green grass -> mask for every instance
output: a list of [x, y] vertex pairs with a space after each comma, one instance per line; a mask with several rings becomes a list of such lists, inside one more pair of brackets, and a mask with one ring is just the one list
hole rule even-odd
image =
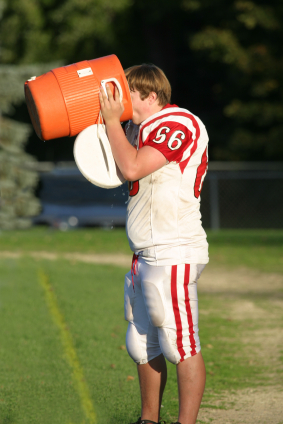
[[[123, 348], [127, 324], [123, 317], [123, 282], [126, 269], [113, 266], [102, 266], [59, 259], [55, 261], [37, 260], [25, 256], [17, 259], [0, 259], [0, 424], [87, 424], [72, 376], [72, 370], [65, 355], [59, 331], [54, 323], [47, 306], [43, 290], [38, 279], [38, 271], [42, 270], [48, 277], [74, 344], [98, 418], [97, 422], [123, 424], [131, 422], [139, 415], [139, 390], [135, 366]], [[261, 351], [262, 347], [253, 337], [257, 331], [275, 331], [282, 321], [282, 310], [273, 300], [282, 298], [282, 293], [258, 294], [254, 297], [250, 294], [203, 293], [199, 292], [200, 314], [200, 336], [207, 369], [207, 382], [203, 405], [212, 408], [226, 408], [227, 404], [214, 402], [224, 392], [252, 387], [257, 388], [282, 383], [283, 354], [282, 349], [272, 361], [263, 362]], [[42, 228], [35, 228], [30, 231], [2, 232], [0, 236], [0, 251], [37, 251], [95, 253], [130, 253], [124, 231], [120, 230], [107, 231], [94, 229], [73, 231], [64, 233]], [[226, 231], [208, 234], [211, 253], [211, 262], [229, 269], [243, 265], [269, 272], [283, 272], [281, 263], [283, 232], [257, 231], [248, 232]], [[178, 401], [175, 366], [168, 364], [168, 381], [162, 408], [163, 419], [170, 422], [177, 417]], [[230, 319], [230, 313], [234, 303], [252, 301], [267, 314], [265, 319]], [[256, 259], [246, 259], [256, 252]], [[127, 380], [127, 376], [133, 376], [135, 380]], [[274, 366], [278, 370], [274, 376]], [[266, 253], [260, 256], [261, 251]]]
[[48, 227], [34, 227], [28, 230], [4, 231], [0, 232], [0, 251], [8, 250], [9, 251], [22, 251], [26, 252], [35, 251], [48, 251], [60, 253], [63, 252], [98, 253], [131, 253], [128, 244], [127, 238], [124, 229], [119, 229], [107, 230], [98, 228], [80, 229], [65, 232], [52, 229]]
[[266, 272], [274, 272], [283, 273], [283, 230], [223, 230], [216, 232], [208, 231], [208, 236], [210, 259], [212, 266], [224, 266], [233, 267], [244, 266]]
[[0, 280], [1, 307], [0, 311], [1, 321], [0, 359], [0, 423], [84, 423], [84, 415], [80, 406], [80, 401], [72, 381], [71, 370], [65, 357], [59, 333], [48, 311], [43, 291], [38, 280], [38, 269], [43, 270], [47, 274], [58, 300], [59, 306], [73, 339], [75, 348], [87, 380], [98, 417], [98, 422], [105, 422], [105, 416], [118, 418], [122, 424], [126, 407], [129, 416], [135, 416], [137, 412], [135, 408], [138, 402], [137, 380], [127, 381], [127, 375], [135, 375], [135, 366], [128, 358], [127, 352], [119, 347], [124, 345], [126, 323], [123, 317], [123, 284], [124, 270], [120, 268], [88, 265], [71, 265], [66, 261], [47, 262], [43, 261], [34, 262], [30, 259], [1, 261]]
[[[85, 264], [71, 264], [67, 261], [36, 261], [26, 260], [1, 260], [1, 310], [1, 328], [0, 352], [1, 360], [0, 423], [82, 423], [84, 419], [78, 395], [73, 385], [70, 368], [64, 355], [59, 332], [53, 322], [46, 305], [43, 291], [39, 283], [37, 275], [39, 268], [46, 273], [57, 297], [60, 309], [64, 316], [88, 384], [98, 417], [98, 422], [123, 424], [129, 422], [139, 414], [139, 392], [135, 366], [121, 347], [125, 344], [126, 323], [123, 317], [123, 277], [126, 270], [112, 266], [101, 266]], [[200, 294], [200, 310], [214, 309], [209, 315], [200, 316], [201, 337], [208, 374], [204, 404], [209, 403], [214, 396], [224, 390], [258, 386], [272, 384], [272, 380], [267, 376], [272, 368], [263, 370], [260, 363], [249, 364], [249, 356], [241, 342], [242, 333], [250, 334], [263, 323], [251, 322], [247, 332], [247, 322], [229, 320], [229, 306], [232, 301], [223, 297]], [[177, 416], [177, 393], [175, 367], [168, 363], [169, 375], [167, 388], [164, 398], [163, 417], [170, 421], [170, 416]], [[127, 381], [127, 375], [135, 376], [134, 380]], [[221, 308], [221, 316], [216, 312]]]
[[[91, 253], [120, 253], [131, 254], [124, 229], [107, 230], [94, 228], [84, 229], [79, 229], [72, 231], [65, 232], [59, 231], [45, 227], [36, 227], [25, 231], [5, 231], [0, 232], [0, 251], [20, 251], [24, 252], [39, 251], [50, 251], [56, 253], [70, 252]], [[283, 273], [283, 230], [222, 230], [217, 232], [207, 231], [209, 244], [210, 260], [212, 266], [225, 266], [232, 267], [245, 266], [257, 269], [264, 272], [274, 272]]]
[[63, 357], [58, 334], [54, 329], [44, 302], [42, 290], [37, 281], [36, 265], [28, 261], [9, 261], [1, 262], [0, 292], [1, 302], [0, 313], [1, 317], [0, 350], [1, 363], [0, 368], [0, 423], [23, 423], [48, 422], [60, 423], [67, 422], [66, 418], [72, 416], [77, 420], [81, 416], [78, 395], [72, 388], [69, 367]]

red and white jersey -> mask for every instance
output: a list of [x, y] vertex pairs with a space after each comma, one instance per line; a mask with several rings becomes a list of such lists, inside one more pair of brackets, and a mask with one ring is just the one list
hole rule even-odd
[[130, 183], [129, 198], [127, 213], [127, 234], [131, 250], [142, 256], [147, 263], [158, 266], [188, 263], [206, 264], [208, 260], [208, 245], [205, 232], [202, 227], [200, 209], [200, 195], [203, 183], [207, 170], [208, 154], [207, 150], [208, 142], [208, 136], [204, 125], [200, 119], [187, 110], [180, 108], [175, 105], [167, 105], [159, 112], [146, 119], [139, 127], [130, 124], [126, 133], [129, 141], [139, 149], [146, 145], [159, 150], [166, 158], [168, 162], [164, 167], [138, 181]]

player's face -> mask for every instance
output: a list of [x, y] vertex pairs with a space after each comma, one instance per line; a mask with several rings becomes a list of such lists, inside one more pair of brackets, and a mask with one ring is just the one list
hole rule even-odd
[[132, 120], [134, 124], [138, 125], [146, 119], [148, 114], [148, 107], [146, 99], [142, 100], [140, 96], [140, 92], [136, 90], [131, 90], [130, 93], [132, 102], [133, 110], [133, 116]]

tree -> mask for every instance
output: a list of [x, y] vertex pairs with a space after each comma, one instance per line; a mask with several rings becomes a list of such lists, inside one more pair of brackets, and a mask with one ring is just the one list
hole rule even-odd
[[[118, 39], [128, 46], [125, 52], [121, 52], [122, 62], [129, 66], [131, 60], [139, 64], [138, 50], [142, 53], [143, 61], [154, 62], [165, 70], [173, 86], [173, 101], [188, 108], [201, 117], [207, 126], [210, 137], [210, 158], [216, 160], [283, 160], [283, 119], [282, 87], [283, 79], [282, 43], [283, 39], [282, 25], [283, 17], [283, 4], [276, 0], [257, 0], [253, 1], [231, 0], [177, 0], [173, 2], [168, 0], [136, 0], [126, 13], [118, 17]], [[135, 35], [131, 38], [127, 37], [129, 32]]]
[[[200, 116], [206, 125], [210, 136], [210, 158], [216, 160], [283, 160], [283, 149], [281, 141], [283, 133], [282, 117], [283, 113], [282, 98], [282, 34], [283, 4], [277, 0], [214, 0], [123, 0], [66, 0], [58, 2], [54, 0], [30, 0], [26, 2], [19, 0], [6, 0], [0, 32], [2, 42], [1, 59], [6, 63], [33, 63], [61, 59], [65, 64], [109, 54], [116, 53], [125, 67], [144, 62], [152, 62], [163, 68], [173, 85], [173, 102], [190, 110]], [[64, 147], [71, 158], [71, 145]]]
[[201, 29], [190, 37], [190, 48], [200, 53], [200, 57], [214, 72], [214, 79], [212, 87], [212, 94], [216, 107], [221, 108], [223, 125], [215, 133], [220, 142], [213, 149], [213, 156], [218, 159], [247, 160], [283, 160], [283, 112], [282, 93], [283, 74], [282, 47], [283, 37], [282, 28], [283, 8], [281, 3], [275, 0], [269, 1], [262, 0], [250, 1], [227, 1], [221, 0], [211, 3], [206, 0], [197, 1], [193, 0], [185, 0], [184, 4], [187, 9], [192, 11], [199, 20], [204, 16]]
[[31, 130], [31, 125], [15, 121], [9, 118], [8, 114], [12, 112], [13, 106], [23, 101], [24, 95], [23, 82], [36, 73], [41, 74], [46, 70], [46, 66], [27, 66], [1, 65], [0, 68], [0, 191], [1, 195], [0, 200], [0, 229], [26, 228], [31, 225], [31, 217], [39, 212], [40, 208], [40, 201], [35, 197], [34, 193], [38, 180], [38, 174], [36, 170], [36, 160], [24, 151], [25, 143]]
[[121, 12], [131, 4], [131, 0], [63, 0], [59, 2], [55, 0], [32, 0], [28, 1], [18, 0], [2, 0], [2, 19], [0, 32], [1, 44], [1, 63], [25, 64], [38, 63], [46, 63], [59, 60], [67, 64], [71, 61], [78, 61], [98, 57], [102, 46], [111, 46], [115, 38], [115, 28], [112, 23], [116, 14]]

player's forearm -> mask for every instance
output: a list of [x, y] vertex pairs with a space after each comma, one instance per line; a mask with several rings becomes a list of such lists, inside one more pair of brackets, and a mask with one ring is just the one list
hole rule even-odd
[[128, 141], [121, 126], [120, 122], [114, 122], [106, 123], [107, 135], [111, 145], [113, 155], [117, 165], [126, 180], [133, 181], [137, 179], [138, 171], [137, 151]]
[[151, 147], [146, 146], [138, 151], [129, 143], [121, 127], [120, 118], [124, 109], [123, 105], [120, 101], [118, 91], [115, 87], [115, 98], [114, 98], [110, 89], [107, 85], [106, 87], [108, 98], [101, 87], [99, 95], [102, 114], [106, 125], [107, 133], [111, 146], [113, 155], [117, 165], [126, 180], [131, 181], [136, 181], [152, 173], [166, 164], [166, 159], [164, 155]]

